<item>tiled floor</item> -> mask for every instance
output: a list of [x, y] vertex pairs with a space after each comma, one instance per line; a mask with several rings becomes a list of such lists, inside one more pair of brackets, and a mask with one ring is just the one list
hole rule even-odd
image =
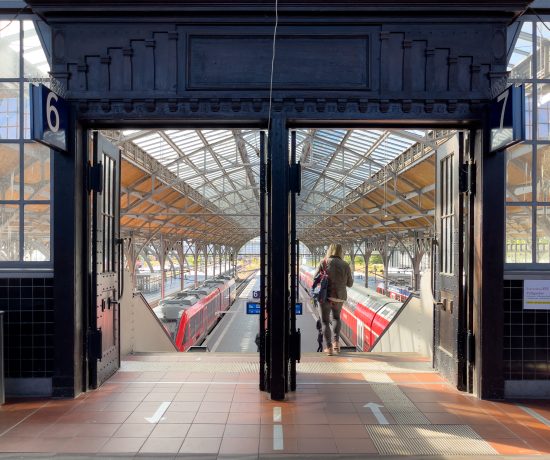
[[[291, 455], [297, 458], [326, 456], [344, 458], [349, 454], [357, 457], [385, 455], [460, 455], [478, 459], [480, 455], [550, 455], [550, 427], [543, 422], [550, 419], [550, 402], [534, 401], [522, 403], [481, 401], [457, 391], [445, 383], [439, 375], [430, 370], [428, 361], [416, 355], [379, 355], [354, 353], [331, 358], [313, 354], [305, 356], [299, 368], [299, 389], [284, 402], [270, 401], [265, 393], [258, 391], [256, 372], [232, 372], [232, 362], [236, 368], [254, 370], [257, 355], [188, 354], [134, 357], [99, 390], [85, 394], [74, 400], [47, 400], [11, 401], [0, 409], [0, 453], [24, 453], [169, 457], [208, 458], [230, 456], [237, 458], [252, 458]], [[542, 421], [529, 414], [521, 405], [535, 411]]]

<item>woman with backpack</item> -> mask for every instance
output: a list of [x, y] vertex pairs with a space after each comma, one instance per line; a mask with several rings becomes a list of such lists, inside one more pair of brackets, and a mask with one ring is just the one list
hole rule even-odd
[[[324, 335], [327, 346], [324, 351], [329, 355], [340, 352], [339, 344], [341, 324], [340, 315], [344, 301], [347, 301], [347, 287], [353, 287], [353, 278], [349, 264], [343, 260], [343, 252], [341, 244], [331, 244], [328, 249], [325, 257], [320, 263], [313, 277], [314, 281], [313, 288], [320, 283], [322, 278], [326, 276], [328, 280], [326, 298], [319, 301]], [[330, 316], [331, 312], [334, 322], [334, 337], [332, 337], [332, 332], [330, 326]]]

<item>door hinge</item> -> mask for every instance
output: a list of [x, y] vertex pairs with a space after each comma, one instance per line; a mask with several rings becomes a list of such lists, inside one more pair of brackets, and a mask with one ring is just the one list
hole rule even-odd
[[469, 194], [475, 194], [476, 184], [476, 166], [474, 162], [468, 162], [461, 165], [459, 173], [459, 192]]
[[299, 195], [301, 191], [301, 165], [299, 161], [298, 163], [289, 166], [289, 177], [290, 191]]
[[88, 163], [87, 174], [87, 187], [88, 191], [93, 191], [98, 193], [102, 193], [103, 189], [103, 167], [101, 162], [92, 166], [91, 163]]
[[101, 329], [94, 330], [88, 330], [87, 339], [88, 355], [89, 359], [101, 359], [102, 355], [102, 333]]

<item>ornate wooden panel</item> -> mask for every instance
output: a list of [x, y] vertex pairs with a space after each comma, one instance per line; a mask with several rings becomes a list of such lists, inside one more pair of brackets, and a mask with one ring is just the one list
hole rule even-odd
[[[413, 21], [402, 22], [369, 21], [368, 17], [358, 16], [329, 20], [303, 20], [296, 24], [286, 17], [279, 29], [274, 77], [273, 109], [298, 115], [305, 114], [314, 117], [364, 118], [366, 113], [373, 118], [387, 119], [399, 117], [414, 119], [479, 119], [480, 108], [490, 97], [505, 76], [506, 41], [504, 21], [457, 20], [453, 23]], [[217, 114], [222, 117], [241, 118], [248, 113], [262, 115], [266, 112], [271, 68], [273, 26], [257, 19], [250, 19], [237, 26], [225, 19], [171, 22], [126, 18], [113, 23], [79, 22], [69, 19], [54, 23], [53, 75], [66, 87], [68, 98], [78, 100], [81, 116], [88, 118], [129, 118], [180, 117], [186, 114]]]

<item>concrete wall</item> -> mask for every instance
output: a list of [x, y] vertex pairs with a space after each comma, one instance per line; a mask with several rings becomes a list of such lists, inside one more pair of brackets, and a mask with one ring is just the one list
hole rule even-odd
[[430, 271], [424, 273], [421, 279], [421, 293], [420, 298], [413, 298], [402, 311], [372, 350], [374, 352], [414, 352], [432, 358], [433, 354], [433, 308], [430, 283]]
[[126, 290], [121, 300], [121, 357], [134, 353], [143, 352], [175, 352], [177, 350], [170, 338], [152, 310], [140, 295], [133, 292], [130, 273], [125, 270], [124, 274]]

